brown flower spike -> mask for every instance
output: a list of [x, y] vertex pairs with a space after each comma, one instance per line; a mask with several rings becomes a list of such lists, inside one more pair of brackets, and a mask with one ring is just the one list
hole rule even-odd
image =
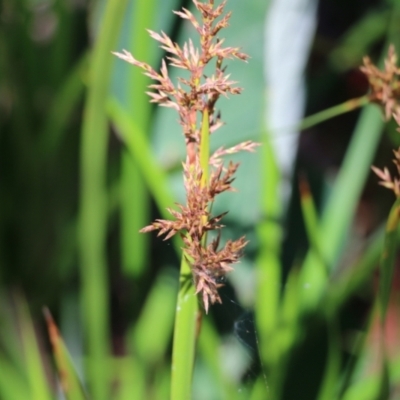
[[[398, 125], [400, 126], [400, 70], [397, 66], [397, 57], [394, 46], [389, 45], [388, 55], [384, 63], [385, 67], [383, 71], [379, 70], [376, 66], [371, 63], [369, 57], [364, 57], [364, 66], [359, 69], [368, 77], [371, 90], [370, 99], [383, 107], [385, 111], [385, 119], [388, 120], [393, 116]], [[393, 177], [387, 167], [380, 169], [374, 166], [371, 167], [374, 173], [381, 179], [379, 184], [393, 191], [396, 197], [400, 197], [400, 148], [393, 151], [394, 155], [393, 163], [395, 164], [398, 177]]]
[[394, 46], [390, 44], [387, 58], [385, 59], [383, 71], [379, 70], [371, 61], [369, 57], [364, 57], [364, 65], [360, 69], [366, 76], [369, 82], [371, 92], [369, 96], [371, 101], [379, 104], [384, 108], [385, 118], [388, 121], [393, 113], [400, 110], [399, 104], [400, 100], [400, 70], [396, 65], [397, 61], [397, 57]]
[[[161, 43], [161, 47], [169, 54], [167, 58], [169, 65], [189, 71], [189, 79], [178, 78], [177, 84], [172, 83], [168, 73], [167, 64], [163, 59], [160, 74], [149, 65], [137, 60], [127, 51], [114, 54], [128, 62], [143, 69], [145, 74], [156, 82], [148, 86], [152, 91], [146, 93], [151, 97], [151, 101], [162, 106], [174, 108], [178, 112], [185, 139], [187, 156], [183, 167], [186, 196], [186, 205], [177, 204], [178, 210], [168, 209], [174, 220], [157, 220], [140, 231], [145, 232], [158, 230], [158, 235], [165, 235], [165, 240], [179, 233], [183, 239], [184, 244], [183, 253], [191, 267], [196, 293], [200, 294], [206, 313], [210, 303], [222, 302], [217, 289], [222, 286], [221, 279], [232, 269], [231, 265], [238, 261], [247, 242], [244, 237], [234, 241], [228, 240], [224, 246], [220, 248], [220, 231], [223, 226], [220, 222], [226, 213], [215, 216], [211, 215], [211, 207], [216, 196], [223, 192], [232, 190], [232, 184], [238, 164], [229, 163], [227, 167], [223, 166], [222, 156], [242, 151], [253, 151], [258, 144], [248, 141], [228, 149], [220, 148], [207, 160], [212, 169], [207, 182], [207, 172], [202, 170], [200, 158], [201, 126], [199, 122], [208, 117], [209, 132], [213, 133], [223, 124], [214, 106], [221, 95], [240, 94], [241, 88], [235, 86], [236, 82], [232, 81], [222, 65], [224, 60], [236, 58], [245, 61], [249, 57], [234, 47], [223, 47], [223, 39], [218, 39], [217, 35], [221, 29], [227, 27], [230, 13], [223, 15], [226, 0], [216, 7], [213, 0], [203, 2], [192, 0], [201, 15], [200, 23], [188, 9], [175, 12], [178, 16], [189, 21], [200, 36], [200, 49], [195, 48], [191, 39], [181, 47], [175, 43], [163, 32], [159, 34], [149, 30], [151, 37]], [[204, 72], [205, 66], [215, 59], [215, 70], [211, 76], [206, 76]], [[217, 231], [215, 237], [208, 245], [206, 240], [208, 231]]]
[[[397, 150], [393, 150], [394, 156], [393, 162], [396, 166], [397, 176], [392, 177], [387, 167], [385, 167], [382, 170], [376, 167], [372, 166], [372, 169], [375, 173], [381, 180], [379, 184], [388, 189], [393, 191], [397, 199], [400, 197], [400, 146]], [[400, 127], [400, 111], [398, 109], [393, 115], [394, 118]], [[400, 128], [396, 130], [400, 132]]]

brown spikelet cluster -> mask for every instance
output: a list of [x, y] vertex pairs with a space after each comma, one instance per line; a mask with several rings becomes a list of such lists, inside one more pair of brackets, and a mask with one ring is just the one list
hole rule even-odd
[[[184, 255], [191, 266], [196, 292], [200, 294], [206, 313], [211, 303], [222, 302], [218, 292], [223, 276], [232, 269], [231, 265], [238, 261], [247, 242], [243, 237], [235, 241], [228, 240], [225, 245], [220, 247], [221, 220], [226, 213], [212, 216], [211, 207], [217, 195], [223, 192], [232, 190], [232, 184], [238, 164], [229, 163], [225, 168], [222, 156], [240, 151], [253, 151], [258, 144], [248, 141], [227, 149], [220, 148], [208, 158], [208, 163], [212, 168], [209, 178], [201, 166], [200, 153], [202, 125], [201, 121], [208, 117], [209, 132], [213, 134], [222, 124], [220, 113], [214, 108], [220, 96], [240, 94], [241, 90], [225, 71], [224, 60], [235, 58], [245, 61], [249, 57], [234, 47], [223, 47], [224, 40], [216, 37], [221, 29], [227, 27], [230, 13], [223, 15], [226, 0], [216, 7], [213, 0], [203, 2], [192, 0], [201, 17], [198, 21], [189, 10], [184, 8], [174, 14], [191, 22], [200, 37], [200, 49], [196, 48], [190, 39], [182, 47], [172, 41], [164, 32], [160, 34], [149, 31], [152, 38], [161, 43], [161, 47], [166, 51], [168, 65], [189, 71], [189, 79], [178, 78], [177, 83], [173, 83], [168, 73], [167, 62], [163, 60], [160, 72], [156, 72], [150, 65], [136, 60], [127, 50], [114, 54], [128, 62], [143, 69], [145, 74], [156, 82], [149, 85], [151, 101], [165, 107], [174, 108], [178, 113], [185, 140], [187, 156], [183, 164], [184, 182], [186, 193], [186, 205], [178, 204], [177, 210], [168, 209], [174, 220], [159, 219], [140, 231], [145, 232], [158, 230], [158, 235], [165, 235], [165, 240], [179, 233], [182, 237], [184, 244]], [[215, 61], [215, 69], [212, 75], [205, 76], [204, 67], [213, 60]], [[207, 235], [208, 231], [216, 231], [215, 239], [207, 244]]]
[[[397, 57], [394, 46], [389, 45], [388, 55], [384, 63], [385, 66], [383, 71], [379, 70], [376, 66], [373, 65], [368, 57], [364, 57], [364, 65], [360, 70], [366, 74], [369, 81], [371, 89], [370, 100], [376, 102], [383, 107], [385, 114], [385, 119], [389, 120], [392, 116], [400, 127], [400, 70], [397, 66]], [[397, 172], [397, 176], [392, 177], [391, 173], [387, 167], [380, 169], [374, 166], [371, 167], [374, 172], [380, 179], [379, 184], [393, 191], [396, 197], [400, 196], [400, 149], [393, 150], [394, 156], [393, 161], [396, 167]]]
[[364, 65], [360, 69], [366, 76], [369, 82], [371, 92], [369, 96], [371, 101], [379, 104], [383, 107], [386, 120], [389, 120], [394, 112], [398, 112], [400, 109], [400, 70], [397, 66], [397, 57], [394, 46], [390, 44], [388, 52], [388, 55], [384, 63], [384, 70], [378, 69], [371, 61], [369, 57], [364, 57]]
[[[397, 176], [392, 177], [392, 176], [387, 166], [382, 169], [372, 166], [371, 168], [375, 173], [381, 180], [379, 184], [393, 191], [396, 197], [400, 197], [400, 148], [396, 149], [398, 150], [393, 150], [394, 156], [393, 163], [395, 164], [397, 172]], [[393, 116], [400, 127], [400, 113], [398, 109], [393, 115]], [[400, 129], [396, 129], [399, 131], [400, 133]]]

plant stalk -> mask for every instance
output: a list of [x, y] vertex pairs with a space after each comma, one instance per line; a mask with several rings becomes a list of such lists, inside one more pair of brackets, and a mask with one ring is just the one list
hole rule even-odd
[[[195, 350], [197, 338], [200, 330], [201, 318], [201, 310], [199, 309], [197, 297], [192, 279], [192, 272], [187, 258], [183, 252], [181, 261], [180, 280], [180, 287], [178, 296], [175, 320], [172, 361], [171, 394], [171, 399], [178, 400], [186, 400], [191, 398], [191, 386], [193, 369], [195, 358]], [[207, 185], [209, 173], [209, 116], [208, 109], [205, 109], [203, 113], [199, 155], [200, 163], [203, 174], [202, 177], [202, 185]], [[202, 245], [206, 245], [206, 236], [204, 235], [202, 239]]]

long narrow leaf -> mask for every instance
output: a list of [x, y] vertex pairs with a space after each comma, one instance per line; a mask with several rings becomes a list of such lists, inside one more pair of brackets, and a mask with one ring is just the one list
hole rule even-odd
[[25, 375], [18, 369], [11, 364], [5, 357], [0, 357], [0, 368], [1, 372], [0, 377], [0, 398], [5, 399], [13, 400], [26, 399], [32, 394], [27, 383]]
[[68, 352], [58, 329], [47, 307], [44, 312], [50, 339], [61, 385], [67, 398], [71, 400], [82, 400], [87, 399], [85, 392], [72, 363]]
[[113, 399], [118, 400], [141, 399], [145, 399], [147, 395], [146, 390], [146, 374], [147, 372], [138, 358], [130, 356], [124, 357], [117, 357], [112, 360], [113, 365], [112, 366], [114, 380], [118, 386], [118, 388], [115, 393]]
[[377, 267], [382, 250], [384, 239], [384, 228], [376, 230], [378, 231], [365, 243], [365, 250], [362, 254], [360, 259], [342, 275], [339, 281], [335, 285], [331, 285], [328, 290], [328, 302], [327, 307], [334, 313], [358, 290], [367, 282], [376, 267]]
[[66, 126], [68, 126], [68, 121], [71, 117], [72, 112], [77, 103], [81, 98], [85, 87], [84, 80], [84, 73], [88, 67], [88, 55], [86, 52], [76, 64], [58, 92], [54, 100], [45, 120], [38, 146], [42, 154], [46, 155], [53, 154], [61, 142]]
[[321, 251], [319, 236], [318, 217], [314, 201], [312, 197], [311, 191], [307, 181], [306, 181], [304, 177], [300, 179], [300, 201], [307, 234], [311, 249], [314, 253], [316, 258], [320, 261], [315, 263], [318, 267], [320, 275], [325, 277], [326, 280], [327, 276], [327, 267], [324, 261], [324, 257]]
[[280, 308], [279, 303], [281, 287], [281, 266], [279, 258], [279, 250], [281, 242], [282, 233], [282, 229], [280, 225], [281, 211], [281, 205], [279, 199], [279, 181], [280, 177], [274, 155], [272, 146], [270, 142], [271, 138], [266, 133], [262, 149], [262, 196], [261, 201], [264, 220], [258, 225], [257, 230], [260, 243], [260, 250], [257, 258], [256, 287], [256, 318], [259, 334], [261, 338], [261, 356], [266, 365], [272, 366], [279, 358], [279, 352], [277, 347], [272, 345], [271, 336], [276, 329], [279, 319], [279, 312]]
[[49, 381], [46, 376], [38, 343], [35, 333], [33, 323], [30, 317], [27, 304], [23, 300], [19, 298], [16, 305], [17, 309], [17, 316], [19, 325], [25, 364], [29, 383], [30, 397], [33, 400], [48, 400], [52, 399]]
[[[329, 270], [333, 270], [336, 265], [340, 251], [344, 244], [360, 194], [370, 169], [369, 169], [380, 137], [383, 124], [383, 120], [378, 107], [371, 105], [364, 108], [362, 112], [344, 161], [338, 176], [332, 193], [324, 210], [320, 228], [321, 250]], [[315, 271], [317, 261], [309, 251], [302, 270], [303, 303], [304, 310], [315, 307], [325, 290], [325, 282]]]
[[[160, 361], [165, 354], [171, 338], [176, 304], [177, 286], [176, 280], [177, 276], [169, 271], [163, 271], [157, 279], [148, 296], [137, 323], [135, 324], [133, 336], [135, 353], [139, 356], [142, 363], [147, 365], [154, 364]], [[157, 329], [153, 328], [157, 325]]]
[[166, 209], [174, 204], [174, 200], [168, 187], [168, 179], [166, 175], [158, 164], [155, 159], [149, 143], [144, 132], [137, 125], [135, 121], [125, 109], [114, 99], [109, 99], [107, 106], [107, 111], [112, 122], [118, 130], [121, 135], [124, 142], [131, 154], [135, 159], [140, 171], [143, 175], [147, 185], [151, 192], [159, 208], [159, 211], [166, 219], [169, 215]]
[[318, 396], [318, 400], [331, 400], [335, 398], [337, 394], [338, 390], [338, 382], [340, 374], [341, 364], [341, 356], [338, 323], [333, 319], [329, 321], [328, 330], [328, 352], [326, 364], [325, 369], [325, 373], [322, 382], [320, 391]]
[[[149, 213], [150, 205], [149, 196], [140, 169], [135, 160], [125, 149], [122, 154], [121, 187], [121, 237], [122, 265], [125, 272], [138, 276], [143, 272], [146, 262], [150, 237], [139, 232], [149, 221]], [[157, 9], [154, 0], [136, 0], [132, 5], [132, 14], [130, 20], [130, 26], [131, 50], [137, 59], [152, 64], [152, 50], [155, 46], [147, 31], [154, 23]], [[150, 79], [138, 68], [127, 65], [128, 71], [126, 90], [127, 103], [136, 126], [144, 133], [148, 135], [151, 124], [151, 117], [152, 107], [145, 92]]]
[[395, 202], [390, 211], [386, 226], [384, 245], [382, 252], [380, 270], [380, 288], [381, 310], [381, 317], [383, 323], [385, 319], [391, 292], [395, 264], [395, 260], [398, 241], [397, 239], [397, 235], [400, 219], [400, 197]]
[[109, 321], [105, 251], [107, 220], [106, 163], [108, 132], [106, 109], [112, 66], [114, 59], [110, 53], [114, 49], [127, 1], [123, 0], [111, 0], [107, 2], [100, 31], [96, 41], [91, 58], [89, 84], [83, 119], [81, 150], [81, 181], [79, 239], [80, 261], [80, 269], [82, 285], [82, 304], [83, 320], [88, 351], [88, 379], [91, 387], [93, 399], [98, 400], [105, 400], [109, 398], [108, 392], [109, 374], [107, 363], [109, 351], [109, 338], [108, 331]]

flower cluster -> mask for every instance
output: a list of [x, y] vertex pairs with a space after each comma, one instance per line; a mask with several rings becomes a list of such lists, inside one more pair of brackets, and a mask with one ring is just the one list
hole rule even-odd
[[360, 69], [366, 76], [369, 82], [371, 92], [369, 96], [371, 101], [379, 104], [383, 106], [386, 120], [390, 119], [392, 114], [400, 110], [400, 70], [396, 65], [397, 61], [397, 57], [394, 46], [390, 45], [388, 52], [388, 55], [384, 63], [385, 67], [383, 71], [379, 70], [375, 65], [373, 65], [369, 57], [364, 57], [364, 65]]
[[[385, 69], [382, 71], [372, 64], [368, 57], [364, 57], [364, 65], [360, 70], [366, 74], [369, 81], [371, 89], [370, 99], [383, 107], [385, 111], [385, 119], [388, 120], [393, 116], [398, 125], [400, 126], [400, 70], [397, 66], [397, 57], [394, 46], [389, 45], [388, 55], [384, 63]], [[374, 172], [381, 180], [379, 184], [393, 191], [396, 197], [400, 197], [400, 148], [393, 151], [394, 157], [393, 161], [396, 167], [398, 177], [393, 177], [387, 167], [380, 169], [373, 166], [371, 167]]]
[[[161, 48], [167, 52], [169, 65], [189, 71], [189, 79], [178, 78], [177, 84], [173, 83], [168, 74], [167, 62], [163, 60], [160, 72], [156, 72], [150, 65], [136, 60], [127, 50], [114, 54], [128, 62], [143, 69], [145, 74], [155, 82], [149, 86], [151, 101], [162, 106], [174, 108], [178, 113], [185, 140], [187, 156], [183, 166], [186, 195], [186, 205], [177, 204], [178, 210], [168, 209], [174, 220], [157, 220], [140, 231], [145, 232], [158, 230], [158, 235], [165, 235], [165, 240], [178, 233], [182, 236], [184, 244], [184, 255], [191, 266], [196, 292], [200, 294], [206, 313], [210, 303], [222, 302], [218, 292], [223, 276], [232, 269], [231, 265], [238, 261], [246, 242], [243, 237], [235, 241], [230, 240], [220, 249], [220, 240], [221, 220], [226, 213], [214, 217], [211, 212], [211, 206], [218, 194], [230, 190], [238, 164], [231, 163], [225, 168], [221, 157], [244, 150], [253, 151], [258, 144], [248, 141], [227, 149], [220, 148], [208, 158], [208, 163], [212, 168], [209, 178], [201, 159], [202, 123], [207, 123], [209, 133], [215, 132], [222, 124], [219, 113], [215, 108], [216, 103], [221, 95], [240, 94], [241, 88], [235, 86], [236, 82], [232, 81], [222, 65], [224, 60], [235, 58], [245, 61], [249, 57], [234, 47], [223, 47], [224, 40], [216, 38], [219, 31], [228, 26], [230, 12], [222, 16], [226, 0], [216, 7], [213, 0], [203, 2], [192, 0], [201, 15], [201, 23], [186, 8], [174, 13], [192, 24], [200, 37], [200, 49], [196, 49], [191, 39], [181, 47], [172, 41], [164, 32], [159, 34], [149, 30], [151, 37], [161, 43]], [[215, 72], [210, 76], [205, 75], [204, 68], [211, 60], [215, 60]], [[208, 231], [217, 231], [216, 238], [207, 244], [207, 235]]]
[[[400, 197], [400, 146], [397, 150], [393, 150], [394, 156], [393, 163], [395, 164], [397, 172], [397, 177], [392, 177], [387, 167], [385, 167], [382, 169], [372, 166], [371, 168], [375, 173], [381, 180], [379, 184], [393, 191], [396, 197]], [[393, 116], [400, 127], [400, 112], [398, 109], [393, 115]], [[400, 129], [396, 130], [400, 131]]]

